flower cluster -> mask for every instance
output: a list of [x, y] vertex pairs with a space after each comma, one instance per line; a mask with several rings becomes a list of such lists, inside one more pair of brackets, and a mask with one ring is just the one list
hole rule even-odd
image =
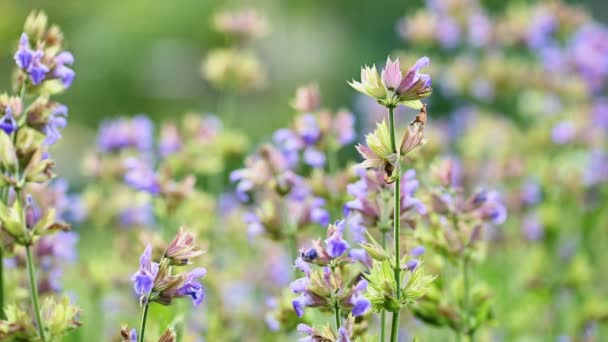
[[431, 77], [427, 74], [420, 74], [419, 70], [429, 65], [430, 61], [428, 57], [422, 57], [409, 69], [405, 75], [401, 72], [400, 62], [398, 58], [393, 61], [388, 57], [385, 67], [380, 76], [374, 64], [371, 68], [367, 66], [361, 70], [361, 81], [353, 81], [349, 83], [354, 89], [375, 99], [381, 104], [385, 106], [394, 108], [401, 104], [417, 109], [423, 108], [420, 99], [430, 96], [432, 91], [431, 86]]
[[304, 316], [304, 307], [316, 307], [327, 310], [337, 310], [336, 315], [340, 315], [341, 310], [348, 309], [354, 317], [362, 316], [370, 309], [370, 302], [364, 295], [367, 288], [367, 280], [353, 278], [352, 271], [354, 260], [349, 255], [350, 244], [343, 239], [345, 221], [341, 220], [328, 227], [326, 239], [323, 244], [319, 240], [315, 240], [311, 248], [301, 251], [300, 255], [295, 261], [295, 268], [304, 273], [304, 277], [295, 280], [290, 284], [290, 288], [293, 293], [298, 294], [297, 298], [292, 301], [292, 306], [298, 317]]
[[198, 280], [206, 276], [207, 271], [203, 268], [196, 268], [186, 273], [172, 274], [172, 265], [183, 266], [188, 264], [190, 259], [204, 253], [196, 248], [193, 235], [180, 229], [173, 241], [169, 244], [159, 262], [152, 261], [152, 246], [148, 245], [141, 257], [139, 270], [132, 277], [133, 286], [135, 291], [139, 296], [141, 305], [146, 306], [153, 302], [157, 302], [163, 305], [170, 305], [175, 298], [190, 297], [194, 306], [200, 305], [204, 298], [204, 291]]
[[[61, 290], [60, 278], [63, 262], [76, 259], [75, 248], [79, 235], [69, 231], [69, 225], [64, 222], [68, 215], [66, 205], [66, 185], [60, 181], [50, 185], [49, 181], [55, 177], [54, 164], [48, 149], [61, 138], [61, 130], [66, 127], [68, 110], [66, 106], [51, 100], [51, 96], [70, 88], [76, 73], [69, 67], [74, 63], [73, 54], [63, 50], [63, 35], [57, 26], [47, 27], [47, 16], [42, 12], [33, 12], [27, 19], [14, 58], [17, 68], [14, 79], [14, 88], [17, 94], [12, 96], [5, 94], [0, 95], [0, 222], [0, 262], [13, 267], [8, 271], [16, 273], [13, 279], [28, 279], [21, 282], [15, 281], [13, 292], [7, 291], [4, 285], [4, 267], [0, 268], [0, 338], [4, 340], [42, 340], [59, 338], [80, 325], [78, 308], [70, 304], [68, 300], [56, 301], [52, 294]], [[17, 298], [18, 288], [24, 283], [29, 283], [29, 296], [32, 306], [31, 310], [23, 310], [19, 299], [7, 305], [4, 298]], [[39, 299], [40, 294], [48, 294], [41, 307]], [[76, 208], [72, 219], [81, 216]], [[36, 263], [41, 266], [40, 272], [36, 273]], [[74, 208], [79, 204], [74, 199]]]

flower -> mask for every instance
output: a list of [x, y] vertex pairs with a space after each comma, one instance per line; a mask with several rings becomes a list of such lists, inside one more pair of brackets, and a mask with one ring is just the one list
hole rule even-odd
[[313, 83], [308, 85], [300, 87], [296, 90], [296, 94], [291, 106], [299, 112], [304, 113], [308, 113], [313, 112], [319, 109], [321, 105], [321, 97], [319, 87], [316, 83]]
[[160, 184], [156, 174], [149, 165], [141, 160], [133, 158], [130, 158], [125, 161], [126, 172], [124, 176], [124, 181], [130, 186], [138, 190], [144, 191], [157, 196], [160, 192]]
[[375, 66], [370, 67], [366, 66], [361, 70], [361, 82], [353, 81], [349, 83], [355, 90], [374, 98], [382, 105], [393, 108], [401, 104], [417, 109], [422, 107], [421, 99], [430, 95], [432, 91], [431, 86], [431, 79], [429, 75], [419, 73], [420, 69], [429, 65], [430, 61], [428, 57], [422, 57], [412, 66], [404, 76], [400, 69], [399, 59], [392, 61], [388, 56], [386, 65], [380, 76]]
[[361, 293], [366, 291], [368, 285], [367, 281], [363, 279], [358, 282], [353, 291], [350, 301], [352, 305], [352, 315], [355, 317], [362, 316], [370, 309], [371, 305], [370, 301]]
[[392, 151], [389, 129], [385, 119], [381, 122], [377, 123], [376, 130], [372, 133], [368, 134], [365, 138], [367, 146], [359, 145], [355, 146], [357, 150], [364, 159], [364, 161], [358, 165], [363, 168], [381, 168], [386, 174], [387, 178], [391, 178], [398, 157], [397, 154]]
[[197, 268], [186, 274], [184, 283], [177, 291], [177, 296], [190, 296], [195, 307], [201, 304], [204, 298], [204, 291], [201, 284], [198, 281], [198, 279], [205, 277], [207, 272], [205, 268]]
[[337, 258], [343, 255], [349, 247], [349, 244], [343, 238], [343, 233], [345, 224], [345, 220], [340, 220], [335, 223], [335, 225], [331, 225], [328, 229], [328, 233], [329, 237], [324, 241], [327, 246], [327, 253], [332, 259]]
[[194, 241], [195, 238], [193, 233], [183, 231], [183, 228], [180, 228], [178, 233], [169, 245], [165, 251], [164, 257], [170, 260], [173, 265], [184, 265], [189, 264], [189, 259], [200, 255], [204, 253], [202, 250], [197, 250]]
[[7, 106], [5, 111], [5, 115], [1, 117], [0, 118], [0, 129], [2, 129], [8, 136], [12, 133], [17, 130], [18, 126], [13, 114], [11, 107]]
[[38, 50], [34, 51], [31, 49], [29, 39], [26, 33], [23, 33], [20, 38], [18, 51], [15, 53], [14, 58], [18, 67], [29, 75], [33, 85], [38, 85], [44, 80], [49, 70], [49, 68], [41, 62], [42, 58], [44, 54], [42, 50]]
[[73, 81], [75, 76], [75, 72], [70, 68], [65, 65], [72, 65], [74, 62], [74, 58], [72, 54], [67, 51], [63, 51], [54, 57], [55, 66], [53, 70], [53, 76], [61, 80], [63, 85], [66, 89], [70, 87]]
[[101, 124], [97, 138], [97, 148], [103, 152], [114, 152], [130, 148], [134, 148], [144, 152], [150, 150], [153, 145], [153, 124], [150, 119], [143, 115], [138, 115], [131, 119], [125, 118], [121, 118], [114, 120], [106, 121]]
[[61, 134], [59, 130], [65, 128], [67, 124], [67, 120], [68, 110], [67, 106], [63, 105], [57, 105], [51, 112], [47, 124], [45, 125], [44, 130], [46, 137], [44, 143], [48, 146], [55, 144], [61, 137]]
[[147, 301], [146, 297], [150, 295], [154, 286], [155, 281], [159, 271], [159, 264], [151, 261], [151, 257], [152, 249], [151, 245], [147, 245], [140, 259], [140, 266], [138, 271], [132, 276], [131, 280], [133, 284], [135, 292], [140, 296], [140, 302], [144, 305]]

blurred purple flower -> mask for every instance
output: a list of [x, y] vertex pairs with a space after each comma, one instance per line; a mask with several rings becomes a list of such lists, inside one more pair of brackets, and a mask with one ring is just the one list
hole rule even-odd
[[130, 148], [135, 148], [145, 152], [151, 150], [153, 143], [153, 124], [150, 119], [143, 115], [138, 115], [131, 119], [125, 118], [120, 118], [102, 123], [97, 138], [97, 147], [103, 152], [112, 152]]
[[44, 54], [42, 50], [38, 50], [34, 51], [31, 49], [29, 39], [26, 33], [23, 33], [20, 38], [18, 51], [15, 53], [14, 58], [18, 67], [28, 74], [33, 85], [39, 85], [44, 80], [49, 69], [46, 65], [42, 64], [42, 58]]
[[124, 177], [125, 183], [137, 190], [144, 191], [157, 196], [160, 192], [160, 184], [157, 176], [154, 170], [152, 170], [151, 166], [139, 159], [131, 158], [125, 160], [126, 171]]
[[69, 88], [72, 84], [75, 77], [75, 72], [70, 68], [65, 65], [72, 65], [74, 62], [74, 58], [72, 54], [68, 51], [64, 51], [57, 55], [54, 59], [55, 65], [53, 75], [54, 76], [60, 79], [64, 87], [65, 88]]
[[68, 108], [64, 105], [57, 105], [52, 111], [49, 118], [48, 122], [45, 127], [44, 130], [46, 137], [44, 143], [49, 146], [55, 144], [61, 137], [60, 129], [65, 128], [67, 124]]
[[18, 125], [16, 121], [13, 116], [13, 112], [10, 106], [7, 106], [5, 112], [4, 116], [0, 117], [0, 129], [2, 129], [5, 133], [9, 135], [16, 131], [18, 127]]
[[567, 144], [572, 141], [576, 134], [576, 126], [574, 122], [570, 121], [563, 121], [554, 126], [552, 131], [551, 136], [552, 141], [556, 144], [561, 145]]

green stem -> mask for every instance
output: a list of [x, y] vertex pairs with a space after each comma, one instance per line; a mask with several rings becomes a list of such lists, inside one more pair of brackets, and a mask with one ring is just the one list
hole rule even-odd
[[[396, 180], [394, 184], [394, 206], [393, 208], [394, 212], [393, 216], [394, 238], [394, 251], [395, 255], [394, 266], [394, 274], [396, 285], [396, 297], [401, 298], [400, 270], [400, 175], [396, 175]], [[399, 165], [400, 161], [400, 157], [397, 150], [397, 146], [395, 134], [394, 109], [393, 107], [388, 107], [389, 116], [391, 143], [392, 152], [398, 154], [397, 162]], [[399, 326], [399, 310], [393, 314], [391, 332], [391, 341], [397, 342]], [[395, 172], [399, 172], [398, 164], [395, 168]]]
[[6, 318], [4, 310], [4, 269], [3, 264], [4, 266], [3, 259], [3, 248], [4, 247], [0, 246], [0, 320], [5, 320]]
[[147, 303], [144, 307], [143, 311], [142, 316], [139, 334], [138, 333], [139, 338], [139, 342], [143, 342], [144, 341], [144, 337], [146, 325], [147, 318], [149, 306], [149, 303]]
[[[3, 260], [4, 254], [3, 247], [0, 243], [0, 320], [6, 320], [6, 315], [4, 309], [4, 265]], [[0, 199], [1, 203], [6, 205], [8, 200], [8, 196], [9, 190], [8, 186], [0, 189]]]
[[336, 301], [334, 305], [336, 327], [337, 332], [340, 328], [341, 324], [340, 309], [339, 302]]
[[391, 331], [391, 342], [396, 342], [398, 341], [399, 321], [400, 313], [401, 312], [397, 311], [393, 313]]
[[44, 333], [44, 328], [40, 310], [38, 289], [37, 285], [37, 281], [35, 275], [34, 263], [30, 244], [25, 246], [26, 251], [27, 265], [30, 287], [32, 301], [34, 312], [35, 310], [36, 322], [39, 336], [42, 342], [46, 341]]
[[[386, 331], [386, 310], [382, 310], [380, 316], [380, 342], [384, 342], [385, 341]], [[383, 249], [385, 249], [386, 248], [387, 232], [385, 228], [382, 228], [381, 235], [381, 244]]]
[[469, 257], [465, 255], [463, 262], [463, 280], [464, 290], [463, 305], [463, 309], [465, 316], [465, 324], [466, 334], [468, 335], [471, 342], [474, 342], [474, 333], [470, 326], [470, 309], [469, 286]]

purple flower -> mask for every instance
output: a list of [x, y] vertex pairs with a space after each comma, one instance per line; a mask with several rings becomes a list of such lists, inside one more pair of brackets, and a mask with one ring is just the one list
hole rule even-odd
[[140, 266], [138, 271], [132, 276], [131, 280], [133, 284], [135, 292], [140, 296], [140, 301], [144, 301], [146, 297], [150, 294], [154, 286], [154, 283], [159, 270], [159, 264], [151, 261], [151, 257], [152, 249], [151, 245], [147, 245], [140, 259]]
[[410, 251], [410, 255], [414, 257], [418, 257], [425, 253], [425, 248], [422, 246], [417, 246]]
[[310, 305], [312, 302], [311, 298], [309, 294], [305, 292], [302, 292], [297, 298], [292, 301], [292, 306], [297, 316], [300, 318], [303, 316], [305, 307]]
[[198, 279], [205, 277], [207, 271], [203, 268], [196, 268], [187, 274], [185, 282], [178, 290], [177, 294], [181, 296], [190, 296], [195, 307], [201, 304], [204, 298], [204, 291], [201, 284], [199, 283]]
[[535, 12], [528, 28], [527, 37], [526, 39], [529, 47], [534, 48], [540, 48], [548, 43], [551, 35], [555, 32], [558, 27], [558, 22], [554, 15], [542, 8], [538, 8]]
[[488, 42], [490, 38], [492, 26], [490, 20], [486, 14], [481, 12], [477, 12], [469, 17], [468, 26], [468, 30], [469, 42], [472, 46], [476, 47], [480, 47], [485, 46]]
[[55, 56], [54, 62], [55, 60], [55, 65], [53, 73], [54, 76], [60, 79], [63, 85], [67, 90], [72, 84], [75, 76], [75, 72], [70, 68], [65, 65], [72, 65], [74, 62], [74, 58], [72, 54], [68, 51], [64, 51]]
[[135, 328], [133, 328], [130, 332], [129, 339], [130, 337], [130, 342], [136, 342], [138, 341], [138, 337], [137, 332]]
[[349, 247], [349, 244], [343, 238], [343, 232], [345, 224], [345, 220], [337, 221], [335, 225], [329, 228], [334, 230], [330, 232], [330, 236], [324, 241], [327, 246], [327, 250], [328, 254], [332, 259], [337, 258], [343, 255]]
[[34, 53], [30, 47], [29, 39], [26, 33], [22, 33], [19, 42], [19, 47], [17, 51], [14, 56], [15, 61], [18, 67], [23, 70], [28, 71], [34, 59]]
[[149, 151], [153, 145], [153, 125], [149, 118], [143, 115], [138, 115], [131, 119], [126, 118], [122, 118], [102, 123], [97, 138], [97, 147], [103, 152], [112, 152], [130, 148], [135, 148], [144, 152]]
[[136, 226], [150, 226], [154, 224], [154, 215], [152, 206], [149, 204], [142, 204], [124, 208], [120, 213], [118, 218], [121, 225], [129, 227]]
[[407, 269], [410, 271], [414, 271], [417, 267], [419, 263], [420, 262], [416, 259], [410, 259], [406, 264]]
[[31, 49], [29, 39], [26, 33], [23, 33], [20, 38], [18, 51], [15, 53], [14, 58], [16, 63], [19, 68], [28, 73], [33, 85], [38, 85], [44, 80], [49, 69], [46, 65], [42, 64], [42, 58], [44, 54], [42, 50], [38, 50], [34, 51]]
[[166, 124], [161, 128], [159, 146], [159, 151], [161, 156], [165, 157], [174, 153], [178, 151], [182, 148], [182, 143], [177, 126], [173, 124]]
[[53, 110], [50, 115], [49, 119], [44, 129], [46, 137], [44, 143], [48, 146], [55, 144], [61, 137], [60, 129], [64, 129], [67, 124], [68, 108], [64, 105], [57, 105]]
[[437, 38], [441, 46], [448, 49], [455, 48], [460, 42], [460, 29], [458, 25], [454, 20], [447, 16], [441, 16], [437, 21], [437, 25], [436, 32]]
[[370, 301], [364, 296], [361, 294], [367, 289], [368, 283], [366, 280], [360, 280], [353, 291], [350, 301], [353, 306], [352, 311], [353, 316], [356, 317], [360, 316], [364, 314], [368, 311], [371, 306]]
[[298, 134], [307, 145], [312, 145], [316, 143], [321, 137], [321, 132], [317, 120], [315, 116], [311, 114], [306, 114], [297, 118], [295, 122], [295, 127]]
[[16, 121], [13, 116], [11, 107], [7, 106], [6, 108], [5, 115], [1, 117], [0, 118], [0, 129], [4, 130], [4, 132], [8, 135], [9, 135], [18, 129], [18, 125]]
[[311, 221], [316, 223], [322, 226], [328, 225], [330, 220], [330, 215], [328, 211], [324, 208], [325, 204], [325, 200], [322, 198], [314, 198], [311, 202], [310, 212], [310, 216]]
[[125, 166], [127, 170], [124, 176], [125, 183], [138, 190], [144, 191], [154, 195], [158, 195], [161, 189], [157, 175], [148, 164], [138, 159], [130, 158], [125, 161]]
[[340, 144], [342, 146], [352, 143], [356, 139], [355, 126], [355, 119], [353, 114], [349, 111], [341, 110], [336, 115], [333, 122], [333, 127], [334, 133], [337, 137]]
[[544, 233], [544, 229], [537, 215], [531, 214], [524, 217], [521, 228], [523, 234], [525, 238], [531, 241], [537, 241], [543, 238]]
[[584, 184], [588, 186], [592, 186], [600, 184], [608, 181], [608, 154], [601, 150], [596, 149], [589, 152], [589, 158], [587, 166], [585, 169], [583, 180]]
[[247, 235], [250, 241], [255, 237], [265, 232], [265, 228], [259, 217], [255, 213], [251, 212], [246, 212], [243, 217], [243, 221], [247, 226]]
[[566, 144], [572, 141], [576, 134], [576, 125], [571, 121], [562, 121], [553, 128], [551, 136], [552, 140], [555, 144], [562, 145]]
[[608, 60], [606, 57], [608, 54], [608, 28], [603, 25], [593, 23], [582, 26], [574, 35], [567, 50], [570, 54], [570, 57], [577, 70], [587, 82], [591, 89], [598, 91], [603, 85], [608, 74]]
[[487, 193], [487, 198], [485, 202], [481, 205], [477, 211], [479, 215], [482, 220], [490, 222], [497, 225], [503, 224], [506, 220], [507, 216], [507, 210], [498, 192], [493, 191]]
[[313, 147], [307, 147], [304, 151], [304, 156], [303, 154], [304, 161], [306, 164], [314, 168], [323, 168], [325, 164], [326, 160], [324, 153], [323, 153], [319, 151]]

